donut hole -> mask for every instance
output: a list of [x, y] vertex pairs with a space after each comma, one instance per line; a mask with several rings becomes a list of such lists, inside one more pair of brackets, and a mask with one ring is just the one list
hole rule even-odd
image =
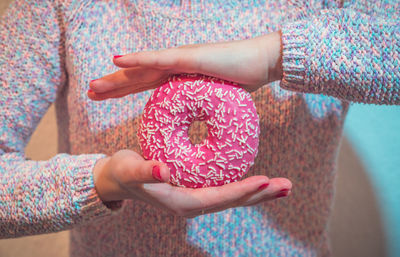
[[191, 124], [188, 131], [190, 142], [195, 145], [195, 144], [199, 144], [208, 137], [208, 130], [206, 122], [197, 120], [196, 120], [191, 123]]

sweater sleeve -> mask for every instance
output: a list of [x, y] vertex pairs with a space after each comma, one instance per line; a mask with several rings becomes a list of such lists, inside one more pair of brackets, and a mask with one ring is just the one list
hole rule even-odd
[[107, 215], [111, 215], [117, 212], [105, 206], [94, 189], [92, 170], [95, 163], [104, 154], [89, 154], [77, 155], [59, 154], [47, 161], [32, 161], [25, 158], [24, 149], [33, 131], [51, 103], [55, 101], [57, 93], [66, 83], [66, 73], [64, 69], [64, 34], [57, 4], [51, 0], [15, 0], [8, 8], [0, 21], [0, 123], [0, 238], [5, 238], [53, 232], [69, 229]]
[[283, 75], [281, 86], [286, 89], [307, 93], [323, 94], [354, 102], [377, 104], [400, 105], [400, 21], [395, 15], [389, 16], [376, 15], [363, 13], [350, 8], [332, 10], [324, 10], [314, 17], [286, 24], [282, 28], [282, 43]]

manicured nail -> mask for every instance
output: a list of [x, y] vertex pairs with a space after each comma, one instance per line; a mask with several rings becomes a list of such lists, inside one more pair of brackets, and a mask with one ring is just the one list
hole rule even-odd
[[284, 197], [288, 196], [289, 192], [289, 190], [285, 191], [282, 190], [279, 194], [276, 195], [276, 198]]
[[281, 189], [280, 192], [287, 192], [291, 190], [288, 189]]
[[160, 170], [159, 166], [155, 165], [154, 167], [153, 165], [152, 174], [153, 178], [158, 180], [161, 181], [162, 181], [161, 174], [160, 175]]
[[90, 89], [89, 88], [88, 93], [93, 93], [93, 91], [94, 90]]
[[114, 58], [115, 59], [122, 57], [124, 55], [115, 55]]
[[91, 80], [90, 82], [93, 82], [99, 79], [93, 79], [95, 80]]
[[262, 184], [261, 187], [260, 185], [258, 189], [259, 191], [264, 189], [268, 187], [269, 183], [264, 183], [266, 184]]

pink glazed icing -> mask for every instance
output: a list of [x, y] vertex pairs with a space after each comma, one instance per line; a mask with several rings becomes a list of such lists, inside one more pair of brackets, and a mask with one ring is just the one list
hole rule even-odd
[[[156, 160], [166, 163], [170, 169], [170, 181], [172, 185], [195, 188], [223, 185], [241, 179], [253, 164], [258, 151], [259, 135], [259, 120], [254, 103], [249, 93], [234, 83], [211, 77], [196, 74], [192, 75], [186, 74], [178, 76], [173, 76], [166, 82], [154, 91], [144, 110], [138, 133], [138, 137], [143, 153], [144, 158]], [[188, 133], [190, 125], [195, 120], [206, 122], [208, 129], [208, 136], [200, 144], [191, 144]]]

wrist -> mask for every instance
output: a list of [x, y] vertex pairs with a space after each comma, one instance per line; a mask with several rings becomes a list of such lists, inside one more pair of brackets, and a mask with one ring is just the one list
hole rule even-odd
[[282, 48], [281, 31], [277, 31], [269, 34], [268, 35], [267, 45], [269, 61], [268, 66], [268, 83], [279, 80], [281, 80], [283, 76], [282, 59]]

